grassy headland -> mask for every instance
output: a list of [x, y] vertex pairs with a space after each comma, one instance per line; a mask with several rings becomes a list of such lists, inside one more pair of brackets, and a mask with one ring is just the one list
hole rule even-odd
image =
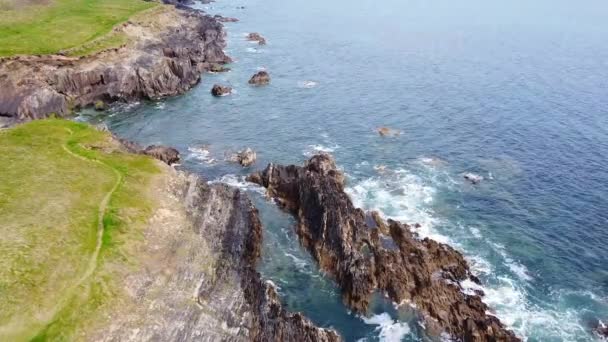
[[119, 145], [110, 135], [83, 124], [61, 120], [52, 119], [32, 122], [6, 130], [0, 130], [0, 256], [0, 341], [48, 340], [74, 340], [82, 332], [82, 328], [106, 320], [109, 306], [121, 297], [118, 279], [137, 262], [132, 258], [134, 245], [141, 241], [144, 227], [155, 206], [150, 190], [153, 178], [161, 172], [157, 162], [147, 157], [120, 152]]
[[77, 49], [86, 43], [90, 44], [84, 51], [88, 53], [107, 48], [121, 45], [124, 41], [124, 37], [110, 34], [113, 27], [118, 24], [127, 21], [131, 16], [159, 4], [155, 2], [148, 2], [141, 0], [0, 0], [0, 57], [23, 54], [47, 54], [56, 53], [62, 50]]

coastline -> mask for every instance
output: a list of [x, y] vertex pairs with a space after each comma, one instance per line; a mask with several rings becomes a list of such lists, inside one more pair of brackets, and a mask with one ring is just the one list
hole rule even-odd
[[0, 60], [0, 109], [0, 117], [4, 117], [5, 121], [20, 122], [52, 116], [65, 117], [79, 109], [97, 104], [101, 106], [114, 102], [129, 102], [141, 99], [155, 99], [183, 94], [199, 82], [203, 72], [218, 68], [232, 60], [222, 51], [226, 44], [224, 38], [225, 34], [222, 24], [214, 18], [195, 10], [167, 5], [161, 5], [113, 29], [126, 35], [128, 43], [118, 48], [106, 50], [85, 57], [71, 57], [60, 55], [6, 57]]
[[[71, 58], [60, 56], [10, 58], [0, 61], [0, 70], [18, 70], [24, 78], [31, 77], [31, 71], [41, 67], [47, 78], [43, 80], [32, 76], [33, 82], [19, 86], [15, 80], [0, 80], [0, 87], [14, 89], [12, 93], [0, 94], [0, 102], [5, 104], [0, 113], [14, 122], [45, 118], [52, 114], [62, 117], [67, 116], [74, 110], [93, 105], [98, 101], [106, 103], [144, 99], [152, 99], [183, 94], [199, 82], [201, 73], [210, 69], [215, 64], [225, 64], [231, 60], [221, 51], [225, 46], [221, 25], [215, 19], [181, 9], [176, 9], [174, 18], [189, 19], [198, 23], [193, 26], [186, 26], [185, 35], [194, 34], [198, 39], [175, 39], [177, 32], [169, 30], [145, 42], [83, 58]], [[248, 299], [251, 306], [260, 299], [266, 306], [260, 306], [260, 312], [272, 308], [280, 313], [278, 322], [297, 321], [296, 326], [326, 336], [328, 341], [333, 340], [332, 335], [312, 327], [310, 322], [298, 314], [287, 314], [281, 307], [276, 293], [271, 286], [263, 283], [251, 268], [258, 252], [248, 251], [246, 255], [229, 255], [246, 259], [253, 263], [236, 270], [237, 275], [247, 274], [247, 284], [256, 283], [254, 299]], [[285, 332], [294, 329], [280, 326], [259, 331], [262, 340], [278, 336], [288, 339], [295, 338], [302, 335], [290, 335]], [[118, 61], [133, 53], [138, 56], [125, 63], [112, 67], [107, 66], [107, 61]], [[124, 26], [125, 32], [140, 32], [142, 23], [129, 23]], [[256, 238], [249, 236], [240, 238], [241, 244]], [[248, 227], [254, 236], [261, 228]], [[311, 335], [312, 340], [324, 340], [318, 335]], [[259, 318], [265, 315], [258, 314], [259, 326], [266, 324]], [[149, 62], [154, 56], [161, 61]], [[241, 195], [232, 192], [228, 197]], [[197, 58], [195, 63], [191, 64], [193, 58]], [[192, 50], [190, 43], [197, 47]], [[99, 59], [104, 60], [98, 66]], [[250, 216], [252, 222], [257, 220]], [[215, 189], [211, 191], [224, 191]]]

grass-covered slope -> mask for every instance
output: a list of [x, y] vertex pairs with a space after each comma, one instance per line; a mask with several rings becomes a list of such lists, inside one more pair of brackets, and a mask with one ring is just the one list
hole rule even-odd
[[0, 131], [0, 256], [0, 341], [45, 340], [71, 340], [84, 328], [102, 320], [100, 316], [121, 294], [116, 279], [132, 265], [130, 258], [133, 241], [141, 241], [143, 228], [155, 204], [150, 192], [151, 181], [161, 171], [155, 161], [146, 157], [121, 152], [118, 144], [109, 134], [79, 123], [54, 119], [32, 122], [7, 130]]
[[96, 40], [91, 47], [86, 48], [87, 52], [122, 44], [122, 37], [115, 35], [107, 35], [115, 25], [129, 19], [132, 15], [157, 5], [155, 2], [146, 2], [142, 0], [0, 0], [0, 57], [21, 54], [45, 54], [56, 53], [62, 50], [78, 48], [84, 44]]

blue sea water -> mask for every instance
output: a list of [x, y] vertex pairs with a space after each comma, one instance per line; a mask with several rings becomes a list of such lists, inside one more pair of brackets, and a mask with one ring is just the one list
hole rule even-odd
[[[301, 163], [315, 151], [331, 151], [348, 177], [348, 192], [359, 207], [381, 210], [384, 216], [422, 225], [420, 234], [445, 242], [462, 251], [484, 283], [485, 301], [505, 324], [527, 341], [594, 341], [590, 328], [599, 319], [608, 319], [608, 81], [608, 1], [389, 0], [385, 1], [262, 0], [222, 0], [202, 6], [206, 11], [239, 18], [241, 22], [228, 24], [228, 52], [235, 60], [229, 73], [206, 75], [200, 85], [181, 97], [120, 108], [99, 118], [83, 113], [90, 120], [103, 120], [119, 135], [144, 143], [161, 143], [178, 147], [185, 158], [182, 168], [247, 189], [260, 209], [265, 228], [265, 247], [260, 272], [278, 286], [283, 300], [290, 310], [301, 311], [320, 325], [336, 328], [347, 340], [419, 341], [428, 339], [408, 308], [395, 308], [379, 299], [369, 317], [354, 316], [342, 305], [336, 285], [323, 274], [299, 244], [293, 230], [294, 221], [264, 197], [260, 189], [246, 183], [242, 177], [251, 171], [225, 161], [225, 154], [248, 146], [258, 151], [257, 169], [269, 162]], [[268, 87], [249, 87], [247, 79], [260, 68], [268, 69], [273, 81]], [[231, 85], [236, 93], [216, 99], [208, 92], [214, 83]], [[246, 33], [256, 31], [267, 37], [268, 44], [262, 47], [245, 40]], [[478, 186], [468, 183], [462, 176], [469, 171], [485, 178]], [[391, 137], [380, 137], [375, 129], [386, 126], [401, 133]]]

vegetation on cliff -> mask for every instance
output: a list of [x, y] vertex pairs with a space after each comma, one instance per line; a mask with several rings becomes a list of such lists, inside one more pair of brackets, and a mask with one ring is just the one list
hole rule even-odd
[[0, 132], [0, 242], [0, 340], [15, 341], [37, 339], [71, 340], [85, 326], [89, 327], [106, 319], [112, 303], [108, 298], [120, 298], [122, 290], [116, 285], [119, 275], [134, 265], [132, 249], [135, 243], [142, 240], [142, 231], [155, 206], [154, 200], [150, 193], [151, 183], [161, 171], [157, 162], [148, 157], [123, 152], [121, 145], [106, 132], [99, 131], [85, 124], [62, 120], [52, 119], [32, 122]]
[[125, 36], [108, 34], [116, 24], [127, 21], [132, 15], [158, 5], [158, 3], [138, 0], [0, 0], [0, 57], [24, 54], [49, 54], [71, 49], [70, 53], [80, 55], [110, 47], [121, 45], [124, 41]]

